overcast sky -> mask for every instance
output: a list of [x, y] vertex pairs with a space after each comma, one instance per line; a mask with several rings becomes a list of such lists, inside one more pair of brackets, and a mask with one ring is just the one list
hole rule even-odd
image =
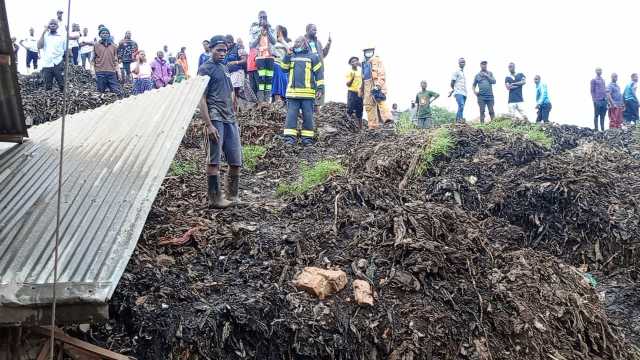
[[[89, 28], [91, 36], [96, 36], [97, 25], [103, 23], [109, 28], [116, 39], [120, 39], [126, 30], [132, 30], [134, 40], [149, 53], [154, 53], [166, 43], [175, 54], [181, 46], [186, 46], [192, 74], [196, 72], [197, 58], [201, 52], [201, 41], [215, 34], [229, 33], [247, 40], [249, 25], [257, 19], [258, 10], [267, 10], [271, 25], [285, 24], [292, 39], [304, 33], [305, 24], [312, 22], [318, 25], [319, 39], [325, 43], [330, 32], [334, 43], [324, 65], [328, 100], [346, 101], [345, 75], [348, 68], [347, 61], [350, 56], [362, 56], [362, 48], [370, 44], [375, 46], [386, 67], [389, 90], [389, 103], [397, 102], [402, 110], [406, 108], [419, 89], [420, 80], [427, 80], [431, 89], [443, 95], [436, 103], [455, 110], [455, 100], [447, 97], [451, 74], [457, 69], [457, 59], [462, 56], [467, 59], [467, 76], [469, 87], [481, 60], [486, 60], [499, 83], [494, 88], [497, 112], [507, 112], [507, 92], [503, 85], [508, 63], [512, 61], [530, 79], [525, 88], [526, 106], [533, 118], [535, 101], [534, 75], [539, 73], [548, 86], [553, 107], [551, 121], [593, 126], [589, 82], [596, 66], [602, 66], [607, 82], [611, 72], [619, 73], [621, 86], [627, 86], [631, 72], [640, 72], [638, 17], [640, 9], [640, 0], [581, 1], [535, 0], [504, 1], [496, 0], [464, 0], [441, 2], [396, 1], [365, 8], [362, 2], [286, 2], [246, 0], [240, 3], [234, 2], [183, 0], [167, 3], [146, 1], [114, 0], [104, 2], [72, 0], [71, 22]], [[67, 9], [66, 0], [6, 0], [11, 34], [19, 39], [27, 35], [29, 27], [34, 26], [39, 36], [48, 20], [54, 17], [57, 9]], [[464, 116], [471, 119], [479, 116], [475, 95], [470, 95]], [[25, 55], [21, 49], [19, 59], [22, 69]]]

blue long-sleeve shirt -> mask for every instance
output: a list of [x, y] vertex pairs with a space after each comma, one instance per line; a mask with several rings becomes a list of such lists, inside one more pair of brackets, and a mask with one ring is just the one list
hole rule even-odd
[[536, 86], [536, 101], [538, 105], [549, 104], [550, 104], [550, 100], [546, 84], [542, 83], [538, 83]]
[[637, 96], [636, 93], [636, 87], [637, 87], [636, 83], [632, 82], [625, 87], [624, 94], [623, 96], [625, 101], [633, 101], [638, 102]]
[[199, 58], [198, 67], [198, 68], [204, 64], [211, 56], [210, 53], [202, 53]]

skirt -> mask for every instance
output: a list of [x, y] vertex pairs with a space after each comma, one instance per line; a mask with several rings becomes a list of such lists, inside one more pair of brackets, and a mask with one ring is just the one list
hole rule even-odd
[[153, 80], [150, 78], [137, 78], [134, 80], [132, 92], [135, 95], [143, 93], [147, 91], [155, 89], [155, 85]]
[[277, 95], [282, 97], [286, 97], [286, 93], [288, 84], [288, 73], [283, 70], [277, 62], [276, 62], [274, 66], [274, 73], [272, 85], [272, 94], [273, 96]]

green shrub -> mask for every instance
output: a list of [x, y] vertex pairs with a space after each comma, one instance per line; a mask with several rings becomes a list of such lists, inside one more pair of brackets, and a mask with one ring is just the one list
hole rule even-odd
[[197, 173], [197, 165], [195, 161], [178, 161], [174, 160], [171, 164], [169, 171], [169, 176], [175, 176], [192, 175]]
[[421, 159], [416, 171], [417, 176], [423, 176], [431, 167], [436, 159], [441, 156], [448, 154], [453, 147], [454, 143], [452, 136], [448, 128], [444, 127], [440, 127], [431, 133], [429, 141], [426, 146], [422, 150]]
[[257, 165], [259, 159], [261, 159], [266, 153], [266, 148], [262, 146], [256, 145], [247, 145], [242, 148], [243, 161], [243, 165], [246, 169], [250, 171], [254, 171]]
[[331, 176], [343, 172], [344, 170], [343, 166], [337, 161], [333, 160], [323, 160], [310, 167], [305, 163], [301, 163], [301, 179], [292, 183], [283, 183], [278, 186], [276, 192], [278, 196], [293, 195], [298, 195], [306, 192], [316, 186], [323, 183]]
[[410, 110], [400, 113], [398, 121], [395, 124], [395, 132], [399, 134], [405, 134], [414, 131], [418, 129], [416, 124], [412, 118]]
[[432, 111], [433, 125], [437, 127], [437, 126], [441, 126], [447, 124], [451, 124], [455, 123], [456, 114], [443, 107], [437, 106], [432, 106]]

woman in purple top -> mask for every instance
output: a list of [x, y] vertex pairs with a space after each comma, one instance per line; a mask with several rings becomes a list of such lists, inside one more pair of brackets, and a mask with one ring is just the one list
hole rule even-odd
[[158, 50], [156, 59], [151, 63], [152, 75], [156, 88], [161, 88], [169, 84], [172, 77], [172, 72], [168, 63], [164, 59], [164, 53]]

